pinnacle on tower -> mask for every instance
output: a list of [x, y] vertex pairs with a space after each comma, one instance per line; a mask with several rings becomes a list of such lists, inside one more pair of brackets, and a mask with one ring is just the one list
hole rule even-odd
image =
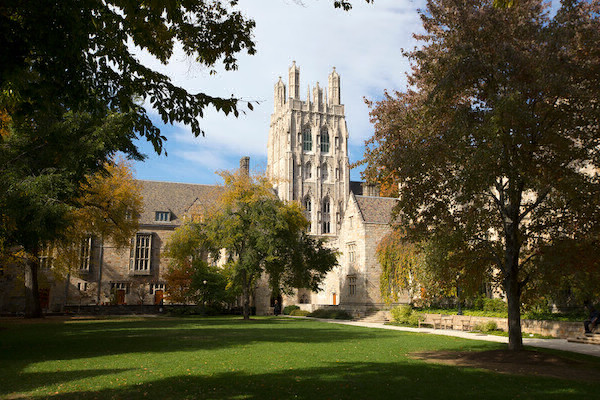
[[328, 88], [329, 94], [328, 99], [330, 105], [340, 105], [340, 77], [336, 70], [333, 66], [333, 70], [329, 76], [328, 81]]
[[299, 73], [300, 73], [299, 69], [296, 65], [296, 63], [294, 60], [293, 63], [289, 70], [289, 97], [295, 99], [299, 99], [299, 82], [300, 84]]
[[278, 81], [275, 85], [274, 90], [274, 100], [275, 110], [277, 110], [283, 106], [285, 104], [286, 100], [286, 90], [285, 85], [282, 80], [281, 76], [280, 76]]

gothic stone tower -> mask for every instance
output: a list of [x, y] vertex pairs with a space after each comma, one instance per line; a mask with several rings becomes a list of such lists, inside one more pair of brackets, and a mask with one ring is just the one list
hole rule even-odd
[[299, 69], [294, 62], [289, 71], [289, 96], [286, 97], [286, 86], [281, 79], [275, 84], [274, 93], [275, 106], [271, 119], [268, 144], [268, 157], [267, 174], [273, 180], [275, 188], [280, 198], [287, 201], [300, 201], [306, 210], [310, 226], [310, 233], [314, 235], [337, 236], [343, 216], [349, 191], [349, 170], [347, 145], [348, 135], [343, 106], [340, 102], [340, 78], [334, 67], [328, 79], [328, 97], [324, 97], [323, 89], [317, 83], [310, 97], [310, 87], [305, 101], [300, 100], [299, 87]]

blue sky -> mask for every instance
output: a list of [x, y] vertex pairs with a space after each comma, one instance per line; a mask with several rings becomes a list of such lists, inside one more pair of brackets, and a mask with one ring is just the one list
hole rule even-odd
[[[134, 164], [137, 178], [143, 179], [212, 184], [218, 181], [215, 170], [237, 168], [241, 156], [251, 156], [251, 168], [256, 171], [264, 171], [267, 162], [266, 151], [270, 118], [273, 108], [273, 87], [281, 75], [287, 86], [287, 72], [294, 59], [300, 68], [301, 99], [305, 99], [308, 84], [312, 88], [318, 81], [321, 87], [327, 86], [327, 78], [334, 65], [341, 77], [341, 96], [346, 108], [346, 117], [350, 136], [349, 145], [350, 161], [355, 162], [363, 156], [364, 141], [370, 137], [372, 129], [363, 96], [375, 100], [381, 98], [384, 90], [405, 89], [408, 61], [401, 56], [401, 49], [416, 46], [411, 33], [422, 29], [416, 8], [424, 7], [424, 1], [378, 0], [372, 6], [357, 0], [352, 11], [344, 12], [333, 8], [333, 0], [241, 0], [240, 9], [257, 22], [254, 36], [258, 52], [253, 56], [240, 54], [238, 71], [219, 70], [217, 75], [209, 75], [208, 70], [178, 52], [165, 67], [145, 54], [138, 55], [143, 62], [169, 75], [175, 83], [192, 92], [202, 91], [212, 95], [233, 96], [249, 101], [258, 101], [253, 110], [237, 118], [232, 116], [226, 117], [209, 109], [200, 123], [206, 133], [205, 137], [194, 138], [189, 128], [183, 125], [165, 126], [154, 116], [154, 120], [168, 139], [165, 146], [168, 156], [157, 156], [145, 141], [139, 141], [141, 149], [149, 156], [145, 162]], [[360, 179], [359, 171], [352, 170], [352, 179]]]
[[[341, 98], [345, 107], [349, 136], [349, 154], [351, 163], [361, 160], [364, 150], [364, 141], [372, 135], [372, 128], [364, 98], [379, 100], [385, 90], [405, 90], [409, 62], [401, 53], [401, 48], [410, 49], [417, 45], [411, 34], [422, 31], [417, 9], [425, 7], [425, 0], [377, 0], [371, 5], [355, 0], [353, 9], [347, 13], [333, 8], [333, 0], [241, 0], [240, 7], [245, 14], [256, 21], [254, 35], [258, 53], [251, 57], [243, 53], [239, 55], [239, 70], [233, 71], [219, 70], [217, 75], [209, 75], [209, 71], [178, 51], [165, 67], [145, 54], [138, 55], [143, 62], [170, 76], [174, 83], [192, 92], [200, 92], [227, 97], [233, 95], [244, 100], [258, 102], [252, 110], [237, 118], [207, 110], [200, 122], [207, 136], [195, 138], [188, 127], [182, 125], [164, 126], [154, 114], [154, 120], [168, 139], [165, 145], [168, 156], [155, 154], [147, 143], [140, 141], [140, 149], [149, 156], [145, 162], [134, 164], [137, 178], [142, 179], [211, 184], [218, 183], [217, 170], [230, 170], [238, 167], [240, 156], [251, 156], [251, 169], [258, 172], [266, 170], [266, 153], [270, 116], [273, 110], [273, 87], [281, 75], [287, 86], [287, 72], [294, 59], [300, 68], [300, 87], [301, 99], [305, 99], [308, 84], [312, 88], [318, 81], [321, 87], [326, 87], [328, 75], [334, 65], [341, 77]], [[360, 172], [352, 169], [351, 179], [360, 180]]]

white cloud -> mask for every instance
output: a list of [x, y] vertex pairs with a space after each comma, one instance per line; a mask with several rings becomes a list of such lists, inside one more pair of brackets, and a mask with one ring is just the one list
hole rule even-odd
[[305, 98], [308, 84], [312, 89], [318, 80], [321, 87], [326, 87], [328, 75], [334, 65], [341, 76], [342, 101], [345, 105], [350, 139], [351, 162], [357, 161], [362, 155], [364, 140], [371, 136], [372, 129], [363, 96], [377, 100], [385, 89], [404, 89], [406, 85], [405, 73], [408, 69], [408, 62], [401, 54], [401, 48], [412, 48], [416, 44], [411, 35], [422, 28], [416, 9], [424, 7], [424, 1], [377, 0], [373, 6], [357, 0], [352, 11], [344, 12], [334, 8], [332, 0], [304, 0], [302, 5], [290, 0], [245, 0], [240, 5], [245, 14], [256, 20], [255, 38], [258, 53], [253, 56], [240, 54], [238, 71], [220, 71], [214, 76], [178, 51], [168, 66], [162, 66], [143, 54], [140, 59], [172, 77], [174, 83], [192, 92], [201, 92], [228, 97], [232, 94], [247, 101], [258, 101], [253, 110], [237, 118], [208, 110], [200, 122], [207, 136], [194, 139], [188, 127], [183, 126], [167, 127], [163, 131], [169, 139], [166, 145], [169, 156], [165, 160], [153, 156], [142, 166], [138, 166], [138, 176], [145, 179], [165, 179], [166, 171], [177, 167], [172, 180], [207, 183], [215, 170], [237, 168], [239, 157], [246, 155], [252, 156], [252, 165], [266, 165], [266, 150], [270, 118], [273, 107], [273, 86], [280, 75], [287, 84], [287, 73], [293, 59], [300, 68], [301, 98]]

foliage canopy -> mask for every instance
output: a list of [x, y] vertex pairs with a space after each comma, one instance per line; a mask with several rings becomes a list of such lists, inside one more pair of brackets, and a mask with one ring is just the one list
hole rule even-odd
[[[405, 54], [412, 60], [412, 72], [409, 77], [410, 88], [406, 92], [386, 93], [384, 100], [372, 105], [371, 117], [376, 129], [365, 157], [367, 178], [384, 181], [393, 175], [400, 185], [399, 219], [404, 223], [408, 240], [443, 243], [449, 256], [439, 257], [440, 267], [469, 274], [486, 270], [506, 292], [509, 308], [509, 349], [519, 349], [522, 345], [519, 314], [522, 294], [534, 287], [541, 288], [548, 278], [541, 272], [551, 264], [545, 255], [555, 248], [569, 249], [574, 257], [584, 242], [591, 254], [599, 254], [598, 234], [600, 181], [596, 172], [600, 166], [600, 29], [600, 5], [599, 1], [563, 1], [555, 16], [550, 17], [546, 6], [539, 0], [517, 1], [510, 7], [495, 7], [492, 1], [430, 0], [421, 15], [425, 33], [414, 36], [425, 44]], [[598, 257], [590, 257], [590, 262], [578, 267], [599, 272]], [[570, 274], [574, 271], [555, 264], [551, 270], [558, 274]]]

